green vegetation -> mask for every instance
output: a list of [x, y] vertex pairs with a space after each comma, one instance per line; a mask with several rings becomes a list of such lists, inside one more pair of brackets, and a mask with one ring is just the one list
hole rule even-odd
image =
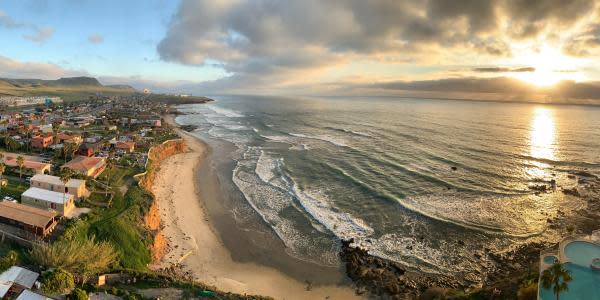
[[12, 266], [18, 263], [19, 259], [19, 254], [15, 251], [10, 249], [7, 253], [3, 254], [0, 258], [0, 272], [2, 272], [8, 269]]
[[66, 240], [83, 240], [95, 237], [98, 241], [102, 241], [111, 244], [116, 254], [116, 263], [114, 267], [119, 268], [142, 270], [146, 269], [146, 265], [151, 261], [151, 255], [148, 246], [152, 241], [152, 235], [143, 227], [143, 218], [152, 200], [152, 196], [136, 186], [132, 186], [123, 197], [116, 187], [111, 189], [115, 195], [110, 208], [100, 208], [96, 209], [84, 219], [68, 223], [65, 231], [61, 239]]
[[21, 194], [29, 187], [27, 184], [16, 180], [8, 179], [7, 182], [7, 186], [2, 187], [0, 190], [0, 194], [2, 197], [7, 196], [9, 196], [15, 199], [19, 199]]
[[67, 298], [67, 299], [72, 300], [88, 300], [89, 298], [89, 297], [88, 293], [84, 290], [79, 288], [75, 288]]
[[520, 288], [517, 295], [518, 300], [535, 300], [537, 299], [538, 287], [537, 283], [533, 282], [529, 282], [531, 283], [527, 283]]
[[69, 291], [75, 287], [75, 282], [73, 274], [65, 270], [59, 268], [49, 272], [43, 274], [41, 279], [42, 287], [42, 292], [49, 294], [62, 294]]
[[116, 255], [112, 245], [106, 242], [96, 242], [92, 237], [91, 239], [73, 240], [63, 240], [55, 242], [51, 244], [43, 244], [34, 246], [30, 253], [31, 260], [37, 264], [49, 268], [61, 268], [72, 273], [84, 282], [92, 275], [105, 271], [115, 262]]
[[572, 279], [570, 271], [565, 269], [561, 263], [556, 263], [547, 269], [543, 271], [540, 279], [540, 283], [543, 288], [548, 289], [552, 289], [553, 293], [556, 295], [556, 299], [559, 300], [559, 296], [561, 292], [568, 291], [568, 284]]

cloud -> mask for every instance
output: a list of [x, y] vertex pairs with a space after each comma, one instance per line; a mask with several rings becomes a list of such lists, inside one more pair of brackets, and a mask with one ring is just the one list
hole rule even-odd
[[[308, 0], [281, 1], [275, 0], [240, 1], [232, 0], [217, 2], [202, 0], [183, 0], [169, 23], [167, 33], [157, 46], [160, 60], [192, 66], [218, 65], [232, 76], [201, 85], [223, 88], [262, 89], [266, 85], [276, 88], [322, 83], [322, 77], [357, 62], [365, 63], [386, 62], [389, 69], [404, 64], [427, 67], [445, 65], [452, 66], [472, 64], [468, 58], [488, 63], [496, 60], [507, 59], [514, 55], [513, 45], [520, 43], [532, 49], [540, 46], [540, 41], [554, 41], [577, 37], [583, 43], [574, 47], [582, 55], [588, 55], [583, 46], [595, 43], [597, 39], [579, 35], [582, 24], [596, 17], [594, 7], [600, 6], [599, 1], [579, 0], [570, 1], [552, 0], [529, 1], [525, 0], [458, 0], [454, 1], [436, 0], [425, 1], [411, 0], [404, 1], [332, 0], [328, 1]], [[534, 70], [511, 67], [504, 70], [487, 69], [484, 64], [478, 72], [531, 72]]]
[[25, 26], [25, 24], [23, 23], [18, 22], [13, 19], [4, 12], [0, 10], [0, 26], [5, 28], [12, 29], [19, 28]]
[[579, 57], [585, 57], [600, 54], [600, 23], [595, 23], [588, 26], [585, 31], [575, 36], [566, 43], [563, 48], [563, 52], [569, 55]]
[[49, 27], [45, 27], [43, 28], [35, 28], [34, 33], [32, 34], [24, 34], [23, 37], [24, 38], [39, 44], [42, 44], [52, 37], [55, 31], [55, 29]]
[[23, 38], [41, 44], [51, 37], [52, 37], [55, 31], [52, 27], [40, 27], [31, 23], [21, 22], [15, 20], [4, 12], [0, 10], [0, 26], [9, 29], [27, 29], [33, 32], [28, 34], [23, 34]]
[[101, 35], [97, 33], [88, 37], [88, 42], [92, 44], [99, 44], [103, 42], [104, 41], [104, 37]]
[[518, 73], [523, 72], [535, 72], [536, 69], [532, 67], [510, 68], [508, 67], [478, 67], [470, 69], [475, 72], [486, 73], [509, 73], [514, 72]]
[[81, 71], [65, 69], [57, 64], [38, 62], [22, 62], [0, 55], [0, 77], [11, 78], [22, 78], [45, 79], [54, 79], [67, 76], [78, 76], [87, 75], [88, 73], [84, 71]]

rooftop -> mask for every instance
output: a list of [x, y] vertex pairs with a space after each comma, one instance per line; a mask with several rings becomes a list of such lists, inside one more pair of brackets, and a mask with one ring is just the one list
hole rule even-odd
[[38, 227], [45, 227], [50, 221], [50, 220], [56, 216], [56, 212], [41, 209], [17, 203], [10, 202], [6, 201], [2, 201], [0, 204], [0, 217], [2, 217], [18, 221], [22, 223]]
[[31, 187], [25, 191], [22, 195], [23, 196], [59, 204], [64, 204], [68, 200], [73, 197], [73, 195], [64, 193], [47, 190], [35, 187]]
[[35, 282], [39, 276], [39, 274], [17, 266], [13, 266], [1, 274], [0, 275], [0, 298], [4, 297], [5, 295], [13, 284], [16, 284], [26, 288], [32, 288]]
[[104, 162], [104, 158], [98, 157], [96, 157], [76, 156], [76, 157], [67, 163], [62, 166], [68, 168], [75, 170], [87, 171], [88, 170], [94, 167], [96, 167], [100, 164]]
[[[59, 186], [63, 186], [64, 184], [60, 179], [60, 177], [50, 175], [42, 174], [37, 174], [32, 177], [31, 180], [32, 183], [37, 182], [42, 182], [51, 184]], [[78, 188], [82, 185], [85, 185], [85, 180], [74, 179], [70, 179], [67, 183], [66, 185], [67, 187]]]

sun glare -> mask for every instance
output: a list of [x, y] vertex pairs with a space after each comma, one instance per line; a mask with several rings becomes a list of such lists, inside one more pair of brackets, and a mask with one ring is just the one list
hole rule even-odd
[[535, 68], [535, 72], [525, 72], [514, 74], [515, 78], [522, 80], [541, 87], [550, 86], [555, 84], [563, 80], [569, 80], [580, 81], [585, 79], [583, 75], [574, 68], [577, 66], [577, 61], [564, 55], [556, 48], [545, 45], [534, 51], [530, 50], [517, 58], [517, 63]]

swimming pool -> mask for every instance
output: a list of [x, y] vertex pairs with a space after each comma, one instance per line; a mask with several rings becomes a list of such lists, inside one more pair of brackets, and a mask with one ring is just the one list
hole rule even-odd
[[556, 256], [552, 255], [548, 255], [543, 258], [543, 262], [546, 264], [551, 265], [557, 262], [558, 260], [558, 258]]
[[564, 254], [570, 262], [585, 267], [589, 268], [594, 258], [600, 258], [600, 245], [599, 245], [584, 241], [573, 241], [566, 245], [564, 249]]
[[[600, 299], [600, 272], [592, 269], [590, 266], [594, 258], [600, 258], [600, 245], [584, 241], [574, 241], [567, 244], [564, 249], [564, 255], [569, 262], [563, 264], [564, 267], [571, 272], [572, 280], [569, 284], [569, 290], [560, 294], [560, 300], [579, 300]], [[552, 300], [556, 298], [551, 289], [544, 289], [540, 287], [540, 299], [545, 300]], [[551, 255], [544, 257], [544, 263], [551, 263]]]
[[[600, 299], [600, 272], [594, 271], [589, 266], [582, 266], [571, 263], [565, 263], [564, 265], [565, 269], [569, 270], [573, 279], [569, 284], [569, 290], [560, 294], [560, 300], [581, 300]], [[546, 289], [540, 288], [540, 300], [554, 300], [556, 298], [551, 289]]]

